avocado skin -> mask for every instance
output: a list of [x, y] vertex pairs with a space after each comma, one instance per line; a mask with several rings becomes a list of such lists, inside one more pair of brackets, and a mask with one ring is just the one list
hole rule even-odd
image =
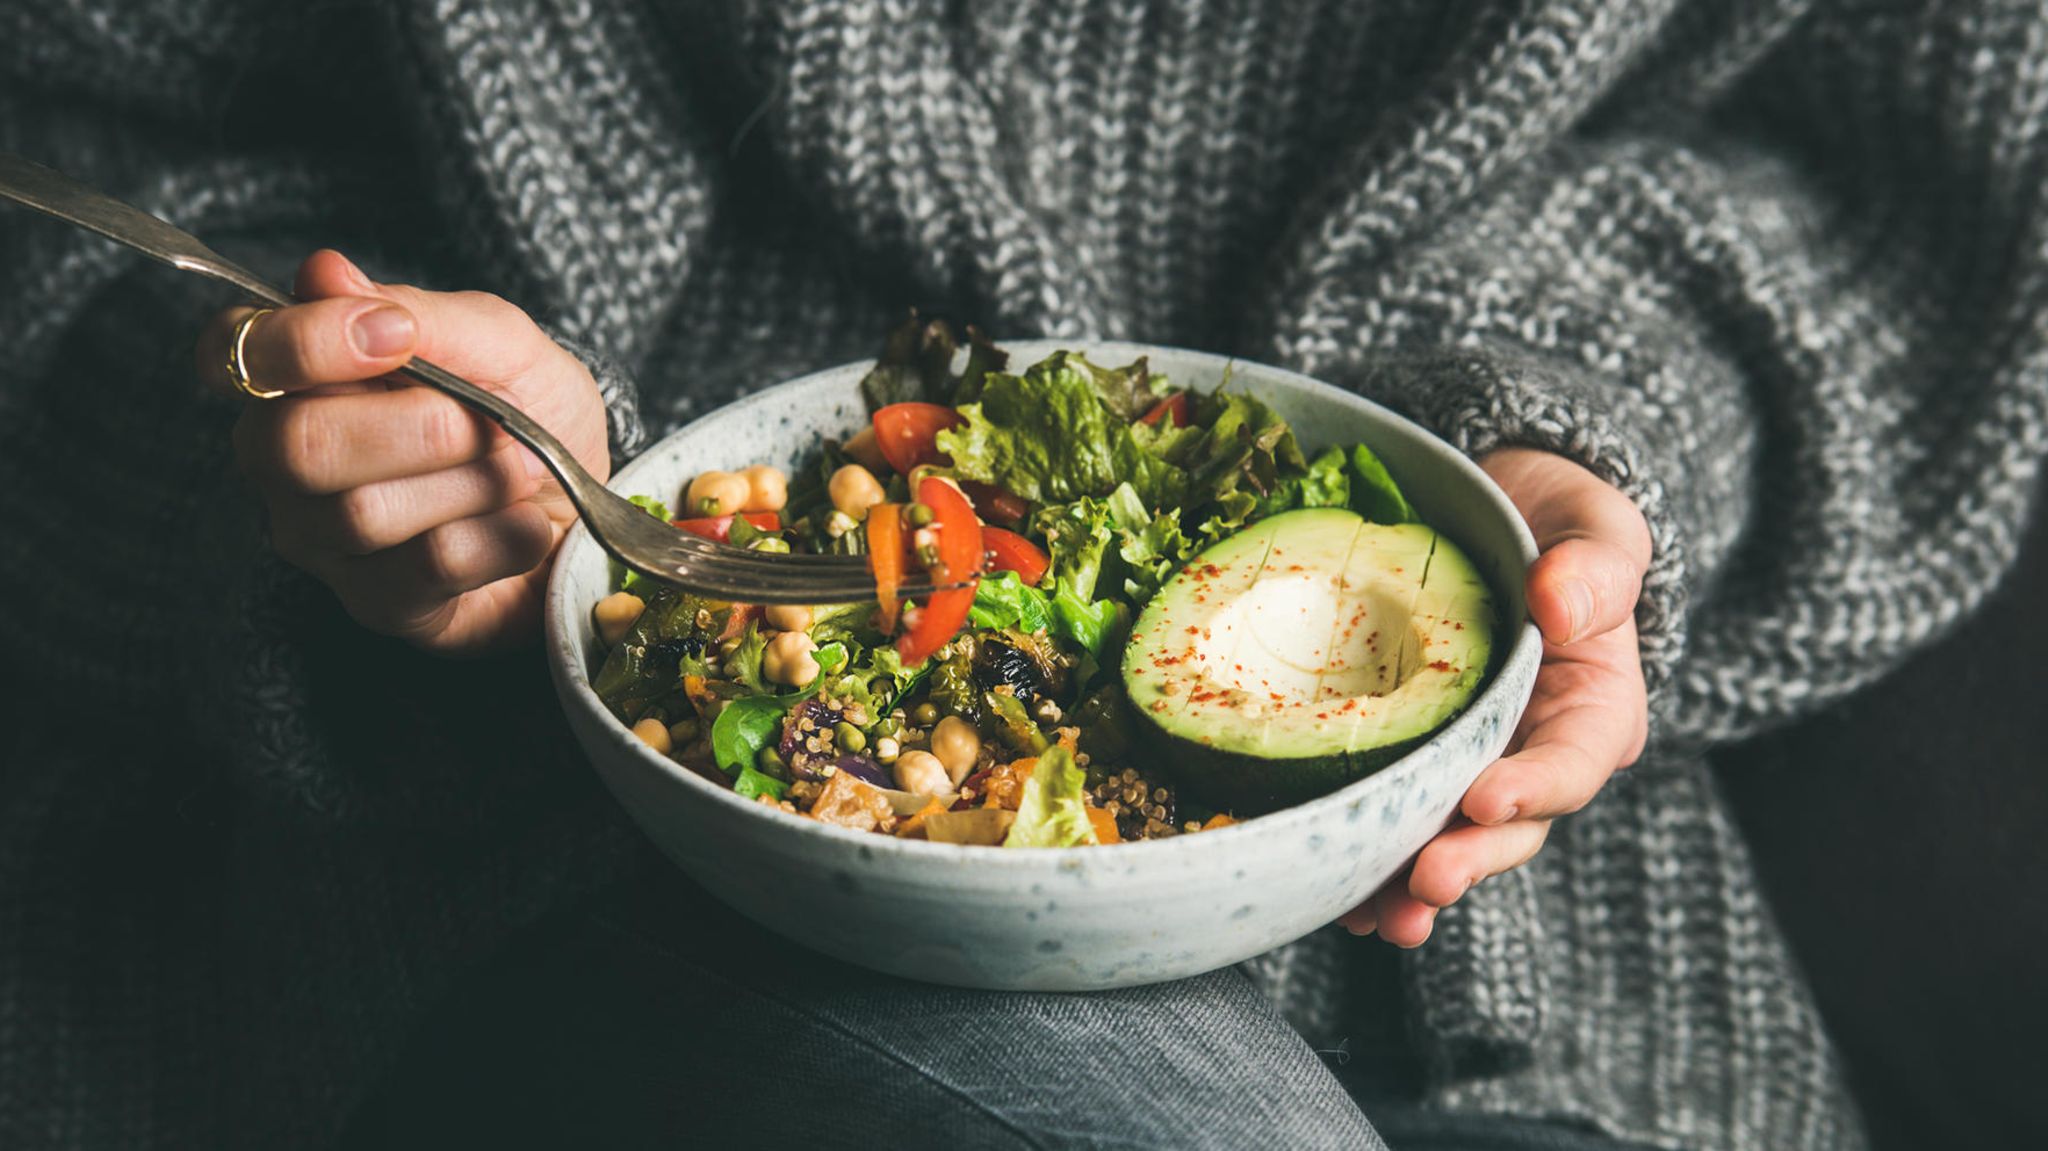
[[1258, 759], [1236, 752], [1221, 751], [1173, 734], [1146, 714], [1143, 724], [1156, 762], [1178, 785], [1205, 803], [1243, 818], [1267, 813], [1321, 797], [1383, 769], [1423, 743], [1433, 732], [1391, 745], [1318, 757], [1268, 760], [1261, 770]]

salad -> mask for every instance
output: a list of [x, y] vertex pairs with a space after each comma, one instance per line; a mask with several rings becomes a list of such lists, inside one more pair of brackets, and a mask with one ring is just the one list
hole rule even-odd
[[[1229, 385], [1194, 391], [1135, 362], [1112, 368], [1067, 351], [1011, 372], [1008, 355], [968, 327], [964, 347], [945, 324], [911, 319], [860, 384], [873, 419], [790, 476], [768, 465], [698, 475], [673, 498], [635, 501], [684, 529], [736, 548], [867, 555], [879, 589], [876, 602], [796, 607], [717, 602], [622, 569], [592, 615], [604, 648], [593, 686], [605, 705], [654, 750], [744, 796], [793, 815], [869, 832], [963, 844], [1063, 847], [1193, 835], [1331, 789], [1387, 763], [1460, 710], [1486, 674], [1494, 622], [1491, 594], [1454, 544], [1423, 524], [1381, 461], [1361, 443], [1309, 453], [1267, 404]], [[900, 603], [893, 588], [922, 573], [967, 586]]]

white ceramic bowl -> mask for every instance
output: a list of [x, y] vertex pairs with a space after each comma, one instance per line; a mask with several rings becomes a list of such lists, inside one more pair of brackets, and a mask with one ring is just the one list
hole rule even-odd
[[[1325, 797], [1220, 830], [1154, 842], [1055, 850], [961, 847], [861, 833], [797, 818], [750, 803], [653, 753], [602, 707], [587, 679], [597, 649], [589, 608], [608, 591], [607, 559], [580, 525], [568, 536], [555, 564], [546, 604], [548, 657], [563, 706], [578, 740], [615, 796], [664, 852], [718, 898], [788, 938], [848, 961], [908, 977], [981, 988], [1088, 990], [1164, 981], [1204, 972], [1263, 953], [1328, 923], [1385, 882], [1446, 823], [1467, 787], [1506, 744], [1533, 686], [1541, 644], [1525, 617], [1522, 576], [1535, 554], [1533, 540], [1508, 500], [1471, 462], [1414, 424], [1366, 400], [1291, 372], [1171, 348], [1100, 342], [1077, 345], [1100, 363], [1125, 363], [1142, 354], [1179, 384], [1213, 389], [1230, 363], [1233, 385], [1260, 396], [1291, 422], [1307, 450], [1363, 440], [1380, 455], [1426, 521], [1459, 542], [1492, 584], [1507, 620], [1498, 637], [1504, 656], [1475, 702], [1425, 744], [1378, 773]], [[620, 471], [612, 488], [671, 500], [697, 471], [767, 462], [791, 469], [823, 437], [848, 435], [867, 418], [857, 387], [867, 363], [829, 369], [746, 397], [671, 435]], [[1030, 364], [1064, 345], [1040, 341], [1008, 345], [1012, 364]]]

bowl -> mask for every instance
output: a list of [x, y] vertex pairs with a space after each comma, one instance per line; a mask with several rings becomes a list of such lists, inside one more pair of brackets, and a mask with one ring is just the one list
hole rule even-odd
[[[1226, 966], [1290, 942], [1332, 921], [1387, 881], [1444, 826], [1479, 772], [1503, 751], [1532, 690], [1541, 642], [1526, 617], [1522, 588], [1535, 543], [1507, 498], [1472, 462], [1415, 424], [1374, 403], [1296, 373], [1179, 349], [1123, 343], [1027, 341], [1006, 345], [1015, 364], [1030, 364], [1064, 347], [1102, 362], [1125, 363], [1141, 355], [1179, 384], [1212, 389], [1230, 368], [1232, 384], [1264, 399], [1293, 425], [1306, 450], [1363, 440], [1381, 457], [1425, 520], [1462, 546], [1491, 584], [1504, 614], [1494, 672], [1471, 705], [1430, 739], [1381, 771], [1329, 795], [1222, 829], [1156, 841], [1066, 849], [972, 847], [896, 839], [792, 817], [741, 798], [648, 749], [604, 708], [588, 683], [597, 648], [590, 607], [610, 590], [607, 558], [580, 524], [569, 534], [554, 564], [546, 602], [546, 650], [560, 700], [579, 743], [614, 796], [658, 847], [712, 894], [771, 930], [838, 959], [919, 980], [989, 989], [1092, 990], [1171, 980]], [[614, 490], [671, 499], [694, 473], [766, 462], [790, 469], [825, 437], [841, 438], [862, 425], [867, 413], [857, 387], [867, 362], [832, 368], [747, 396], [665, 438], [617, 473]]]

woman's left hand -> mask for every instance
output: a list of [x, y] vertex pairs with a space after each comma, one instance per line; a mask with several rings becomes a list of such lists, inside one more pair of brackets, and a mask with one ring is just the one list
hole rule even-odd
[[1633, 615], [1651, 550], [1650, 534], [1641, 513], [1627, 497], [1576, 463], [1549, 452], [1516, 448], [1494, 452], [1479, 462], [1526, 517], [1541, 553], [1526, 577], [1529, 612], [1545, 639], [1541, 670], [1507, 756], [1491, 765], [1466, 793], [1454, 823], [1422, 849], [1409, 870], [1339, 921], [1355, 934], [1374, 933], [1401, 947], [1417, 947], [1429, 937], [1437, 912], [1457, 901], [1473, 884], [1526, 863], [1542, 847], [1552, 819], [1578, 810], [1590, 801], [1615, 770], [1632, 764], [1642, 752], [1647, 733], [1646, 697]]

